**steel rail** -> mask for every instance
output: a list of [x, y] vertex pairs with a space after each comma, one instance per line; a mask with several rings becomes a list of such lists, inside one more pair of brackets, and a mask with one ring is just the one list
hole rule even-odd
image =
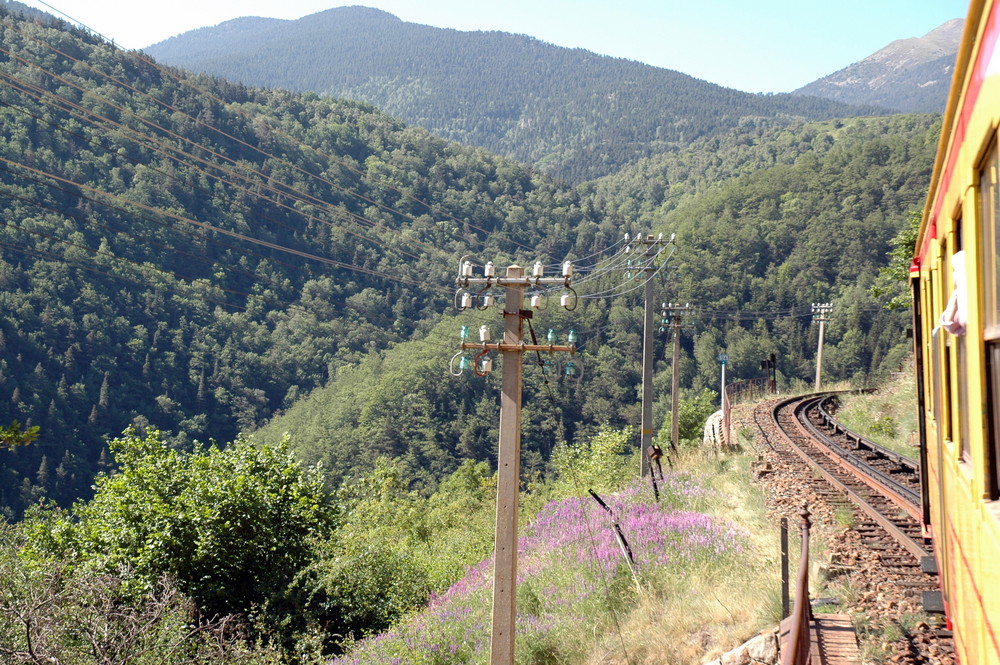
[[[777, 403], [771, 412], [773, 422], [791, 449], [815, 472], [834, 487], [843, 492], [848, 499], [896, 540], [912, 555], [918, 559], [929, 556], [929, 552], [923, 548], [871, 505], [862, 496], [842, 482], [816, 461], [785, 432], [778, 419], [779, 410], [790, 406], [798, 400], [799, 403], [793, 412], [797, 415], [805, 403], [814, 402], [816, 398], [794, 398], [783, 400]], [[806, 438], [811, 438], [810, 433], [806, 431], [798, 417], [795, 421], [801, 435]]]
[[859, 446], [878, 453], [883, 456], [908, 469], [915, 474], [919, 474], [920, 468], [919, 462], [887, 448], [862, 435], [857, 433], [840, 423], [826, 407], [830, 403], [836, 399], [837, 395], [829, 395], [818, 404], [817, 408], [824, 421], [836, 432], [842, 433], [848, 440], [853, 439]]
[[878, 469], [845, 449], [814, 425], [804, 414], [819, 402], [813, 402], [802, 407], [799, 421], [808, 431], [811, 437], [821, 442], [826, 449], [827, 456], [842, 466], [876, 491], [886, 496], [915, 520], [920, 522], [920, 497], [918, 493], [900, 484], [888, 474]]

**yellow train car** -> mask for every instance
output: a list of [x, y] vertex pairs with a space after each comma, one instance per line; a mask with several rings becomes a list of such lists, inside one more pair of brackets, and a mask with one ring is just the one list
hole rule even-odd
[[927, 534], [932, 538], [947, 615], [954, 632], [958, 662], [968, 665], [1000, 665], [1000, 250], [1000, 43], [1000, 0], [972, 0], [956, 64], [934, 170], [911, 269], [914, 304], [914, 336], [921, 429], [924, 517]]

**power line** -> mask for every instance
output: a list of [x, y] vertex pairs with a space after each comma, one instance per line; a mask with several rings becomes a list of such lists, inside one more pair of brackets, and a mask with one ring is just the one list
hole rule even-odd
[[[438, 215], [452, 220], [491, 236], [489, 231], [453, 216], [393, 186], [369, 173], [359, 170], [352, 165], [331, 155], [326, 155], [312, 146], [305, 145], [279, 128], [274, 127], [258, 118], [253, 118], [238, 108], [232, 108], [234, 112], [252, 121], [260, 122], [273, 132], [297, 143], [359, 175], [399, 194], [405, 198], [421, 205]], [[180, 77], [153, 60], [136, 53], [134, 58], [153, 67], [163, 74], [181, 84], [189, 87], [227, 108], [231, 108], [226, 102], [217, 96], [193, 84], [189, 79]], [[199, 119], [185, 114], [194, 121], [263, 154], [283, 162], [302, 173], [325, 182], [336, 189], [340, 187], [321, 177], [262, 150], [205, 123]], [[414, 221], [409, 215], [347, 189], [342, 189], [347, 193], [356, 196], [388, 211]], [[42, 3], [48, 7], [108, 41], [106, 37], [48, 4]], [[107, 78], [144, 95], [148, 95], [84, 63], [93, 71]], [[24, 35], [29, 38], [44, 43], [52, 50], [74, 61], [81, 62], [57, 49], [44, 41], [32, 36]], [[511, 239], [499, 236], [499, 238], [528, 251], [534, 249]], [[183, 112], [154, 97], [150, 98], [175, 111]], [[23, 35], [15, 28], [11, 28]]]
[[163, 210], [128, 199], [120, 195], [114, 194], [72, 181], [8, 159], [0, 156], [0, 161], [36, 174], [103, 196], [111, 198], [150, 212], [227, 236], [324, 264], [355, 271], [411, 285], [424, 285], [420, 281], [392, 275], [294, 249], [259, 239]]
[[[144, 145], [135, 136], [151, 142], [155, 146], [160, 146], [162, 150], [146, 145], [149, 149], [218, 181], [232, 186], [310, 220], [332, 226], [333, 222], [319, 218], [280, 201], [262, 195], [195, 166], [184, 160], [192, 160], [246, 182], [251, 185], [273, 192], [277, 196], [288, 196], [308, 205], [315, 205], [314, 201], [325, 209], [350, 216], [356, 221], [363, 220], [374, 227], [375, 223], [353, 213], [332, 208], [326, 203], [313, 197], [302, 198], [293, 188], [285, 186], [289, 191], [283, 190], [268, 184], [269, 179], [267, 175], [255, 169], [248, 169], [250, 173], [261, 177], [263, 181], [256, 181], [225, 167], [181, 150], [150, 135], [141, 133], [94, 111], [78, 105], [64, 97], [52, 92], [24, 82], [1, 71], [0, 77], [14, 81], [19, 85], [37, 90], [41, 95], [54, 98], [88, 116], [92, 116], [115, 127], [131, 137], [139, 146]], [[148, 120], [114, 102], [41, 67], [36, 66], [43, 72], [83, 93], [97, 99], [151, 127], [159, 130], [174, 138], [199, 148], [224, 161], [243, 168], [233, 159]], [[411, 258], [418, 258], [417, 256], [342, 227], [337, 227], [347, 233], [387, 249], [391, 249]], [[28, 66], [33, 66], [25, 60], [0, 47], [0, 53], [5, 53]], [[97, 127], [95, 123], [85, 118], [80, 119]], [[178, 153], [184, 157], [179, 159], [172, 153]]]

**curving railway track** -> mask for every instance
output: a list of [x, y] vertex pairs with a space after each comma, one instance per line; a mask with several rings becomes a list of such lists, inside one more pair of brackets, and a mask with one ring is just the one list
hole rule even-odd
[[931, 555], [930, 546], [924, 542], [920, 520], [919, 493], [913, 490], [919, 486], [919, 468], [901, 463], [903, 458], [870, 443], [862, 447], [855, 436], [853, 448], [841, 427], [828, 436], [826, 428], [832, 420], [828, 410], [830, 394], [781, 401], [772, 408], [772, 418], [789, 449], [864, 515], [865, 519], [877, 524], [900, 546], [913, 556], [917, 563]]
[[[920, 519], [919, 468], [915, 462], [875, 444], [841, 426], [834, 417], [829, 393], [762, 403], [754, 410], [753, 420], [766, 447], [757, 466], [758, 477], [770, 477], [771, 491], [780, 497], [778, 510], [788, 513], [808, 500], [810, 510], [831, 525], [848, 512], [850, 528], [840, 528], [832, 548], [831, 569], [858, 577], [851, 583], [861, 591], [858, 603], [852, 610], [901, 627], [908, 624], [923, 606], [923, 595], [938, 590], [938, 578], [920, 565], [932, 560], [932, 544], [923, 537]], [[905, 639], [895, 644], [896, 654], [882, 662], [901, 663], [951, 663], [953, 646], [949, 632], [932, 618], [904, 630]]]

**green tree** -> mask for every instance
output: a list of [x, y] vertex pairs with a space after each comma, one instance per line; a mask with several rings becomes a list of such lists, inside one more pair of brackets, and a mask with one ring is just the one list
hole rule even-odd
[[[697, 445], [701, 441], [704, 424], [710, 415], [719, 409], [718, 393], [706, 388], [697, 393], [680, 400], [678, 409], [679, 435], [680, 443], [687, 445]], [[664, 424], [657, 435], [656, 442], [664, 450], [668, 450], [670, 443], [672, 420], [672, 413], [666, 412], [664, 419]]]
[[224, 449], [213, 447], [184, 454], [168, 447], [155, 430], [142, 437], [130, 430], [110, 444], [119, 468], [117, 474], [99, 477], [94, 498], [90, 502], [77, 504], [72, 511], [79, 523], [67, 531], [69, 545], [74, 545], [86, 559], [98, 562], [108, 570], [131, 569], [131, 585], [140, 591], [150, 591], [166, 573], [209, 615], [243, 614], [281, 597], [296, 574], [312, 560], [316, 539], [328, 536], [334, 524], [334, 510], [324, 494], [322, 477], [313, 469], [303, 469], [288, 452], [287, 440], [274, 447], [258, 448], [241, 439]]
[[889, 258], [889, 264], [880, 268], [874, 285], [869, 289], [869, 293], [878, 300], [885, 300], [884, 308], [891, 310], [910, 308], [911, 299], [908, 287], [909, 273], [922, 218], [921, 211], [912, 211], [908, 217], [906, 226], [890, 241], [892, 248], [887, 254]]
[[7, 427], [0, 427], [0, 449], [8, 449], [29, 444], [37, 438], [40, 429], [38, 425], [22, 430], [19, 422], [15, 420]]

